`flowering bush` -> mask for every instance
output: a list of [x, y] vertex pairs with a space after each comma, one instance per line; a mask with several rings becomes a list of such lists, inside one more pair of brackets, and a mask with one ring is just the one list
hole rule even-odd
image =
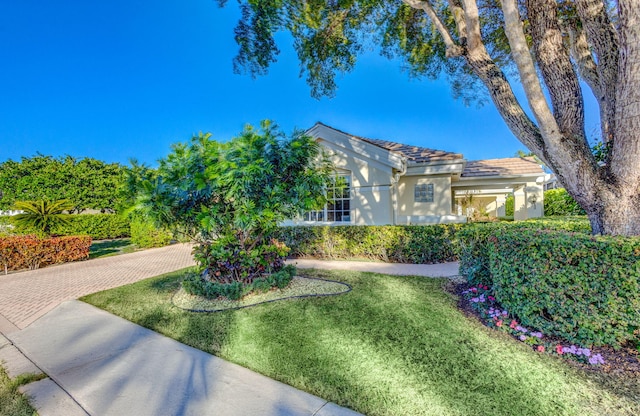
[[486, 325], [495, 329], [511, 334], [513, 337], [530, 346], [539, 352], [545, 352], [557, 355], [567, 356], [582, 362], [587, 362], [593, 365], [604, 364], [604, 360], [601, 354], [593, 354], [589, 348], [585, 348], [574, 345], [565, 346], [561, 344], [554, 343], [546, 339], [542, 332], [533, 330], [523, 326], [505, 309], [498, 304], [491, 289], [487, 285], [479, 284], [468, 289], [462, 292], [464, 297], [472, 306], [477, 312]]

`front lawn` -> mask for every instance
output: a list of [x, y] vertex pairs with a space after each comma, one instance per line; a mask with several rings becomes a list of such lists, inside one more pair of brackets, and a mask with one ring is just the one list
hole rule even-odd
[[187, 312], [172, 306], [171, 297], [177, 291], [182, 273], [178, 272], [142, 281], [135, 284], [87, 296], [83, 300], [175, 339], [367, 415], [640, 415], [640, 404], [633, 395], [596, 382], [594, 378], [557, 358], [537, 353], [507, 335], [490, 330], [458, 310], [456, 298], [442, 289], [445, 280], [352, 272], [302, 271], [298, 274], [346, 282], [354, 288], [351, 292], [337, 296], [289, 300], [238, 310], [203, 314]]

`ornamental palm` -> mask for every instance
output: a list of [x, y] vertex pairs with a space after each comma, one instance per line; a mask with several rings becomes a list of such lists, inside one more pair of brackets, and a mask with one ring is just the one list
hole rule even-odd
[[24, 213], [16, 215], [13, 220], [16, 225], [20, 227], [35, 229], [49, 235], [51, 229], [59, 225], [65, 225], [69, 223], [69, 220], [62, 216], [63, 211], [73, 209], [74, 205], [70, 201], [65, 199], [65, 200], [50, 201], [46, 200], [32, 201], [16, 201], [14, 205], [13, 209], [24, 211]]

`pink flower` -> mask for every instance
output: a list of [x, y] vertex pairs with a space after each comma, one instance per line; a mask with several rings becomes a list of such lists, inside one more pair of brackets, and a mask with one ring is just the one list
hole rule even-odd
[[495, 297], [494, 297], [490, 295], [488, 297], [489, 302], [490, 301], [495, 301]]
[[478, 289], [474, 287], [473, 287], [469, 289], [472, 290], [470, 291], [476, 293]]
[[503, 323], [503, 322], [502, 320], [498, 320], [496, 323], [496, 326], [501, 327]]
[[515, 329], [517, 325], [517, 321], [516, 320], [512, 320], [510, 324], [510, 328], [513, 329]]
[[545, 351], [545, 347], [542, 345], [538, 345], [536, 349], [539, 352], [543, 352]]
[[555, 349], [557, 354], [562, 355], [563, 353], [563, 349], [562, 345], [557, 345]]

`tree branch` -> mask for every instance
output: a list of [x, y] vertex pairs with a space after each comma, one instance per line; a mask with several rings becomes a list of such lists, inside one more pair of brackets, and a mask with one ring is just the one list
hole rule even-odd
[[602, 91], [600, 87], [600, 82], [595, 62], [583, 28], [579, 27], [576, 21], [566, 22], [567, 32], [570, 38], [571, 55], [576, 63], [579, 73], [582, 78], [591, 89], [594, 95], [600, 103], [602, 95]]
[[421, 0], [403, 0], [404, 3], [415, 9], [422, 9], [428, 16], [436, 27], [436, 28], [443, 38], [446, 46], [446, 57], [454, 57], [463, 56], [464, 50], [461, 46], [457, 44], [440, 18], [436, 13], [433, 7], [429, 1]]
[[478, 8], [474, 0], [462, 0], [462, 5], [458, 4], [456, 0], [451, 0], [452, 13], [460, 15], [456, 19], [459, 30], [464, 30], [467, 40], [467, 52], [465, 56], [467, 63], [487, 88], [493, 102], [509, 128], [518, 139], [541, 158], [548, 166], [552, 166], [549, 162], [541, 132], [526, 114], [515, 96], [505, 75], [492, 59], [483, 44], [480, 31]]
[[577, 146], [590, 154], [584, 131], [584, 104], [578, 78], [571, 61], [568, 52], [563, 43], [561, 27], [558, 22], [557, 3], [553, 0], [526, 0], [527, 8], [537, 62], [550, 95], [555, 118], [560, 129], [561, 134], [575, 141]]
[[600, 0], [576, 0], [576, 8], [586, 34], [587, 40], [592, 47], [596, 56], [597, 66], [596, 66], [599, 77], [601, 96], [599, 105], [603, 108], [601, 119], [602, 139], [606, 144], [614, 138], [615, 126], [616, 91], [617, 89], [619, 50], [619, 42], [617, 33], [608, 16], [604, 2]]

